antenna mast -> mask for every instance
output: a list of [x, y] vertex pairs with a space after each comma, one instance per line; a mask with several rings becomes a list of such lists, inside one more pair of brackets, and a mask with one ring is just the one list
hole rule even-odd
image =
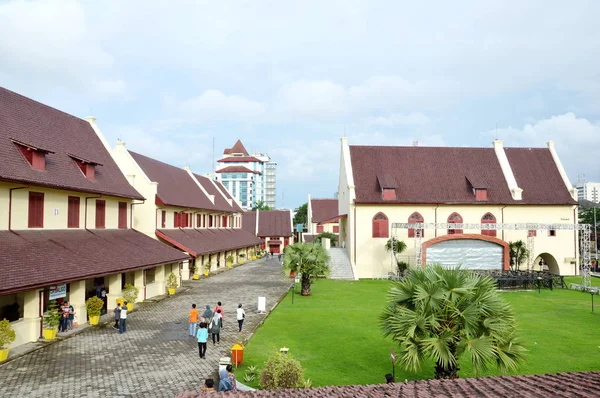
[[215, 156], [215, 137], [213, 137], [212, 163], [213, 172], [212, 175], [212, 179], [215, 179], [216, 175], [216, 171]]

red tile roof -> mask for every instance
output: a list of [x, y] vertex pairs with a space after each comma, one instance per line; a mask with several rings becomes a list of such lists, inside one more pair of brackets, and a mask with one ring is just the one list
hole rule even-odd
[[[143, 199], [141, 195], [130, 185], [93, 129], [88, 122], [0, 87], [0, 180], [30, 184], [55, 188], [109, 195], [128, 198]], [[51, 152], [46, 154], [46, 170], [36, 170], [32, 168], [13, 141], [16, 141]], [[96, 163], [94, 180], [87, 179], [81, 171], [72, 156], [82, 159], [88, 159]]]
[[158, 183], [157, 194], [161, 201], [166, 205], [188, 208], [215, 210], [215, 206], [196, 184], [186, 170], [173, 166], [131, 151], [129, 153], [151, 181]]
[[305, 233], [302, 235], [304, 242], [308, 243], [313, 241], [316, 236], [319, 236], [316, 234], [309, 234]]
[[274, 210], [262, 211], [258, 211], [258, 237], [287, 237], [292, 235], [292, 225], [291, 210]]
[[248, 156], [248, 153], [246, 149], [242, 143], [241, 140], [238, 139], [232, 148], [228, 148], [224, 150], [223, 154], [229, 155], [230, 154], [239, 153]]
[[220, 159], [216, 162], [222, 163], [235, 162], [251, 162], [249, 163], [256, 162], [265, 162], [255, 157], [249, 156], [230, 156], [232, 157], [228, 157]]
[[201, 176], [197, 174], [194, 175], [198, 181], [207, 192], [215, 197], [214, 206], [215, 210], [226, 212], [234, 212], [236, 211], [233, 206], [228, 203], [228, 202], [219, 191], [219, 190], [211, 181], [208, 177]]
[[254, 236], [256, 233], [256, 211], [247, 211], [242, 214], [242, 228], [247, 231], [253, 234]]
[[71, 229], [69, 230], [25, 230], [16, 232], [0, 231], [0, 268], [3, 276], [0, 280], [0, 295], [10, 292], [21, 291], [100, 276], [176, 262], [189, 258], [181, 252], [132, 229], [100, 230]]
[[[568, 397], [590, 398], [597, 397], [600, 390], [600, 372], [583, 372], [579, 373], [563, 373], [548, 375], [512, 376], [440, 380], [435, 379], [392, 384], [342, 386], [300, 389], [267, 390], [228, 392], [220, 393], [219, 396], [228, 397], [260, 397], [339, 398], [368, 398], [385, 397], [408, 398], [480, 397], [495, 398], [521, 397], [525, 398]], [[214, 393], [193, 391], [180, 393], [175, 398], [212, 397]]]
[[233, 207], [236, 212], [243, 212], [243, 210], [238, 203], [220, 181], [219, 181], [214, 180], [216, 181], [214, 181], [221, 192], [223, 192], [226, 197], [232, 200]]
[[338, 215], [338, 199], [311, 199], [312, 219], [312, 223], [319, 223], [326, 220], [334, 218]]
[[[356, 189], [356, 203], [399, 203], [466, 204], [470, 203], [513, 204], [575, 204], [559, 174], [548, 149], [538, 149], [508, 148], [506, 152], [517, 179], [519, 186], [524, 189], [523, 200], [519, 201], [513, 200], [493, 148], [414, 147], [368, 146], [350, 146], [351, 163]], [[378, 176], [391, 183], [391, 177], [397, 182], [396, 200], [383, 200], [382, 191]], [[469, 179], [478, 185], [486, 184], [488, 201], [476, 202]], [[524, 156], [528, 152], [533, 156]]]
[[244, 166], [229, 166], [222, 169], [217, 170], [216, 173], [244, 173], [263, 174], [259, 171], [252, 170]]
[[199, 255], [221, 252], [259, 245], [261, 241], [256, 236], [241, 229], [194, 229], [187, 228], [183, 229], [162, 229], [156, 231], [156, 235], [163, 240], [186, 252], [195, 257]]

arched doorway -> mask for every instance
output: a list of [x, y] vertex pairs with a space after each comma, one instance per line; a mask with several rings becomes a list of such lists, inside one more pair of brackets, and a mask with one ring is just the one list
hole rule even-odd
[[[556, 260], [551, 254], [547, 253], [540, 253], [536, 258], [533, 264], [533, 270], [536, 271], [542, 270], [546, 270], [553, 274], [560, 275], [560, 269]], [[540, 261], [543, 263], [540, 265]]]

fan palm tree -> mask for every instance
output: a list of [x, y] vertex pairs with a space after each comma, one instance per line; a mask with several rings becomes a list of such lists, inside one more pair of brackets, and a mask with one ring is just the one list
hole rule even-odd
[[513, 270], [518, 270], [521, 264], [527, 260], [529, 256], [529, 251], [526, 246], [526, 244], [521, 240], [513, 242], [509, 242], [509, 249], [510, 265]]
[[456, 378], [459, 370], [458, 361], [464, 354], [470, 358], [474, 371], [484, 371], [493, 363], [504, 372], [516, 370], [522, 361], [525, 349], [515, 336], [515, 318], [509, 304], [504, 301], [497, 292], [495, 281], [488, 276], [480, 275], [461, 268], [446, 269], [439, 265], [429, 265], [422, 269], [413, 269], [403, 281], [395, 282], [389, 292], [388, 303], [381, 316], [381, 324], [384, 335], [389, 336], [400, 345], [400, 366], [409, 371], [418, 371], [424, 362], [432, 359], [435, 363], [435, 378]]
[[284, 248], [284, 255], [283, 268], [290, 271], [301, 274], [301, 292], [302, 296], [307, 296], [311, 295], [311, 279], [320, 275], [327, 275], [329, 271], [329, 256], [326, 250], [320, 244], [306, 243], [295, 243]]
[[405, 271], [402, 269], [400, 269], [400, 260], [398, 259], [398, 255], [405, 251], [407, 248], [407, 246], [405, 242], [401, 241], [394, 237], [393, 237], [389, 239], [388, 239], [385, 246], [387, 252], [388, 251], [389, 252], [393, 250], [395, 257], [396, 263], [399, 267], [399, 271]]

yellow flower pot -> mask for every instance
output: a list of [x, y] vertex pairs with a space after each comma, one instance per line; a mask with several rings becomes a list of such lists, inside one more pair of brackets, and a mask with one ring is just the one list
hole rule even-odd
[[240, 259], [238, 262], [239, 264], [243, 264], [243, 260]]
[[231, 268], [232, 267], [232, 263], [230, 262], [227, 264], [228, 268]]
[[175, 295], [176, 289], [177, 288], [168, 288], [168, 291], [169, 295]]
[[1, 362], [5, 361], [8, 357], [9, 353], [9, 349], [0, 349], [0, 362]]
[[198, 280], [200, 275], [198, 274], [194, 274], [193, 277], [194, 280]]
[[55, 329], [44, 329], [43, 332], [44, 339], [49, 340], [54, 340], [56, 337], [57, 331], [59, 330]]
[[98, 315], [96, 316], [89, 316], [89, 321], [90, 325], [98, 325], [100, 318], [100, 316]]
[[209, 270], [205, 270], [204, 272], [204, 276], [208, 277], [209, 275]]

